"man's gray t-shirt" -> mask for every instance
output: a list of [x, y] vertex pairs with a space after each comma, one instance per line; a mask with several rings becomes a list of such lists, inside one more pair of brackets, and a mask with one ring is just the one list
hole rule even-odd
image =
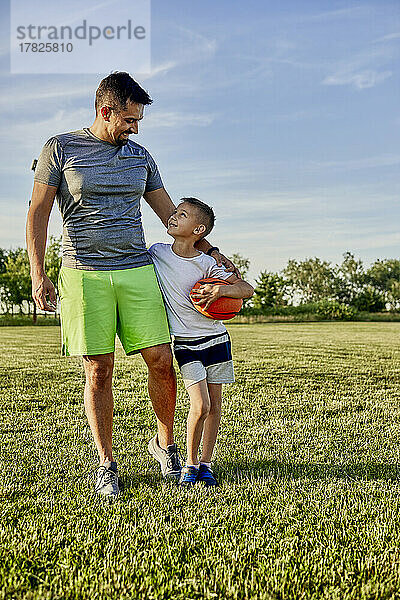
[[112, 270], [132, 268], [151, 264], [152, 260], [146, 248], [140, 210], [140, 200], [143, 194], [164, 187], [155, 162], [145, 148], [129, 140], [126, 145], [117, 146], [99, 139], [87, 129], [58, 135], [48, 140], [44, 146], [37, 163], [34, 180], [41, 183], [57, 187], [57, 200], [63, 220], [63, 266], [87, 270]]

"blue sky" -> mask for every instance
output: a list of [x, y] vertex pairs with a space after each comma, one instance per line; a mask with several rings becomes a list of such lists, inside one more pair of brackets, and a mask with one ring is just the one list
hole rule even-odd
[[[251, 279], [263, 269], [278, 270], [291, 258], [319, 257], [336, 262], [349, 249], [369, 263], [375, 259], [399, 256], [400, 128], [399, 60], [400, 48], [400, 3], [392, 2], [283, 1], [276, 3], [257, 0], [190, 3], [179, 0], [152, 0], [152, 74], [137, 77], [153, 98], [136, 141], [147, 147], [157, 161], [167, 190], [176, 202], [183, 195], [197, 196], [214, 206], [218, 222], [209, 239], [228, 255], [236, 251], [251, 259]], [[85, 75], [10, 75], [8, 47], [8, 3], [2, 0], [0, 127], [2, 143], [0, 149], [0, 247], [24, 245], [24, 224], [32, 183], [29, 165], [49, 136], [93, 124], [93, 94], [104, 73]], [[160, 223], [143, 202], [143, 217], [148, 243], [168, 239]], [[61, 233], [61, 221], [55, 206], [49, 227], [52, 234]]]

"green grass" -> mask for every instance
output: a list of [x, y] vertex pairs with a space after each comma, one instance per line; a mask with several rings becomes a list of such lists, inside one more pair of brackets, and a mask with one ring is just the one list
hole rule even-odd
[[[1, 328], [1, 482], [0, 599], [194, 599], [201, 598], [346, 600], [400, 598], [400, 385], [400, 323], [275, 323], [231, 326], [237, 382], [226, 388], [223, 417], [216, 458], [220, 489], [211, 494], [203, 490], [183, 491], [162, 482], [157, 465], [147, 453], [146, 446], [156, 427], [146, 390], [146, 374], [140, 357], [127, 358], [118, 349], [114, 384], [115, 404], [115, 449], [126, 486], [121, 501], [109, 508], [93, 496], [90, 475], [97, 463], [82, 407], [83, 376], [79, 359], [60, 359], [58, 328]], [[177, 406], [176, 437], [183, 446], [187, 399], [180, 383]]]

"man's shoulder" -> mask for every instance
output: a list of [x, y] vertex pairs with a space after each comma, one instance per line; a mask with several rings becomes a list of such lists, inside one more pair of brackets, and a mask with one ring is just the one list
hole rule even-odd
[[133, 154], [146, 156], [146, 158], [149, 154], [149, 153], [145, 147], [137, 143], [132, 140], [128, 140], [127, 144], [123, 147], [128, 150]]
[[87, 133], [83, 129], [79, 130], [74, 131], [57, 134], [48, 141], [54, 141], [58, 142], [63, 149], [67, 145], [72, 142], [76, 142], [77, 140], [81, 140], [88, 139]]

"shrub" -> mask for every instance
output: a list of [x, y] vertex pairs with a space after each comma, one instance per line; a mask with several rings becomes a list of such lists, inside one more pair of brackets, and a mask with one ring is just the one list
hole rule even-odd
[[356, 317], [357, 313], [356, 309], [340, 302], [336, 300], [324, 299], [316, 303], [316, 313], [319, 318], [326, 320], [352, 320]]

